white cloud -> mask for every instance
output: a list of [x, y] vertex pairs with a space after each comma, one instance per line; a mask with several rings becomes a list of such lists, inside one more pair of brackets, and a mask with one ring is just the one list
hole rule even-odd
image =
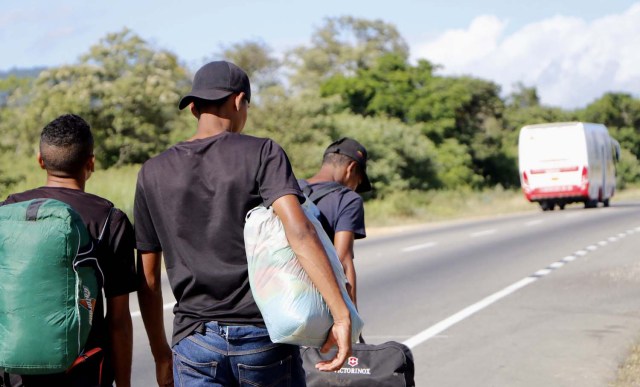
[[503, 33], [508, 22], [493, 16], [481, 16], [474, 19], [467, 29], [461, 30], [450, 30], [431, 40], [415, 46], [414, 57], [427, 59], [444, 67], [441, 73], [448, 75], [470, 75], [494, 81], [501, 85], [506, 95], [517, 81], [529, 86], [535, 86], [543, 104], [568, 108], [584, 107], [607, 91], [628, 92], [637, 95], [640, 90], [640, 72], [637, 67], [640, 62], [640, 2], [620, 14], [608, 15], [589, 22], [575, 17], [557, 16], [526, 25], [509, 35]]

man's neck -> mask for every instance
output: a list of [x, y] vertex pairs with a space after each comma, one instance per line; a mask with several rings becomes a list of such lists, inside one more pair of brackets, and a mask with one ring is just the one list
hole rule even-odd
[[196, 133], [190, 140], [202, 139], [212, 137], [228, 131], [230, 130], [231, 124], [230, 120], [210, 114], [205, 115], [203, 114], [198, 121], [198, 124]]
[[83, 191], [85, 190], [85, 182], [80, 180], [76, 178], [69, 178], [47, 175], [46, 187], [66, 188], [78, 190]]
[[339, 182], [334, 175], [334, 172], [332, 168], [328, 168], [324, 165], [315, 175], [310, 178], [306, 179], [308, 183], [313, 184], [323, 182]]

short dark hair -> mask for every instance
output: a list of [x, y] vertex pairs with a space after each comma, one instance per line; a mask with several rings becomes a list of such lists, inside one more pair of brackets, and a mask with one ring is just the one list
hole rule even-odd
[[193, 101], [194, 105], [198, 111], [201, 111], [210, 106], [217, 107], [219, 107], [225, 104], [227, 100], [232, 96], [230, 95], [216, 100], [210, 100], [199, 98], [192, 98], [192, 103]]
[[82, 168], [89, 158], [93, 156], [93, 149], [94, 141], [89, 125], [84, 119], [77, 115], [71, 114], [65, 114], [53, 120], [43, 128], [40, 138], [40, 151], [41, 157], [48, 172], [54, 175], [59, 176], [68, 177], [76, 175]]
[[330, 164], [338, 166], [347, 165], [349, 162], [356, 161], [351, 158], [345, 155], [337, 153], [328, 153], [324, 155], [323, 160], [323, 164]]
[[337, 166], [345, 166], [352, 162], [356, 162], [356, 170], [358, 174], [363, 175], [362, 171], [356, 160], [350, 157], [343, 154], [335, 153], [326, 153], [323, 158], [323, 164], [331, 164]]

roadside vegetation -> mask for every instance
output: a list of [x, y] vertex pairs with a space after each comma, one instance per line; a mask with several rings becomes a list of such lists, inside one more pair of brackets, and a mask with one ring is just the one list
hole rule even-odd
[[623, 364], [619, 367], [618, 374], [614, 382], [610, 383], [610, 387], [635, 387], [640, 386], [640, 337], [637, 343], [631, 348], [627, 357]]

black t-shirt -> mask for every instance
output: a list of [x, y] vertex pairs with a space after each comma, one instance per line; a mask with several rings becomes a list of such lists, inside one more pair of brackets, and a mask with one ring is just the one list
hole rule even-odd
[[[10, 195], [1, 205], [41, 198], [49, 198], [61, 201], [71, 206], [82, 218], [91, 236], [97, 240], [104, 228], [103, 238], [98, 251], [98, 261], [104, 276], [103, 295], [108, 298], [130, 293], [137, 290], [137, 284], [134, 254], [135, 241], [133, 228], [126, 214], [117, 209], [112, 210], [107, 228], [105, 222], [109, 213], [114, 206], [111, 202], [98, 196], [78, 190], [58, 187], [41, 187], [35, 189]], [[104, 307], [102, 297], [98, 297], [92, 326], [86, 348], [102, 347], [106, 352], [106, 366], [105, 373], [113, 375], [110, 365], [110, 338], [104, 314]]]
[[140, 251], [162, 251], [169, 280], [177, 302], [174, 308], [173, 344], [190, 334], [201, 322], [216, 321], [229, 323], [263, 325], [264, 321], [252, 296], [249, 284], [243, 233], [246, 213], [251, 209], [261, 204], [269, 206], [280, 197], [290, 194], [303, 198], [288, 159], [281, 147], [271, 140], [226, 132], [209, 138], [179, 143], [144, 164], [138, 176], [134, 212], [137, 247]]
[[[318, 200], [316, 205], [320, 211], [320, 221], [329, 238], [333, 241], [336, 232], [343, 231], [349, 231], [354, 233], [354, 239], [361, 239], [366, 237], [364, 206], [362, 197], [357, 193], [346, 187], [342, 187], [327, 194]], [[322, 182], [311, 184], [303, 180], [300, 183], [302, 188], [308, 185], [313, 190], [320, 190], [327, 186], [335, 184], [334, 182]]]

